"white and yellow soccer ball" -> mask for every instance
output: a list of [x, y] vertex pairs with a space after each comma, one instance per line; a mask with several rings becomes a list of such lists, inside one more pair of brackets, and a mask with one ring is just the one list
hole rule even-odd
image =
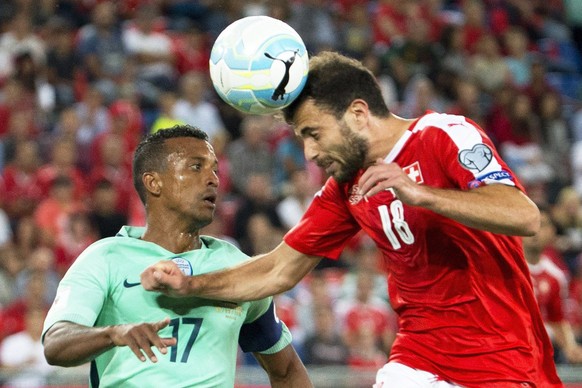
[[305, 85], [308, 74], [308, 54], [305, 44], [299, 35], [291, 26], [280, 20], [266, 16], [250, 16], [235, 21], [222, 31], [213, 45], [209, 61], [211, 78], [214, 88], [222, 99], [233, 107], [245, 113], [256, 114], [270, 114], [291, 104], [298, 96]]

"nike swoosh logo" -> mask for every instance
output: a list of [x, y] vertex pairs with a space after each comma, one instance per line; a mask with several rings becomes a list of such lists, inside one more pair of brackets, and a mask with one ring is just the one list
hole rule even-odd
[[129, 288], [141, 285], [141, 283], [139, 282], [135, 283], [131, 283], [126, 280], [128, 279], [125, 279], [123, 285], [125, 288]]

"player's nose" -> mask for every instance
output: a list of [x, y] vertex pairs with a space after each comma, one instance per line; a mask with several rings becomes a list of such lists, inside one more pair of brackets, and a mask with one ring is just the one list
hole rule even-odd
[[218, 187], [219, 183], [219, 179], [218, 175], [216, 171], [210, 171], [206, 178], [207, 185], [211, 186]]
[[319, 154], [319, 151], [317, 146], [314, 140], [307, 138], [308, 139], [304, 139], [304, 153], [307, 160], [315, 160]]

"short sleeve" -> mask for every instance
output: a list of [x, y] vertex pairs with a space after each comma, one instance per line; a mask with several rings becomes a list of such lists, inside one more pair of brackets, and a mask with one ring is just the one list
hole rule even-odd
[[102, 307], [107, 294], [109, 277], [107, 268], [108, 264], [106, 257], [109, 250], [109, 245], [98, 242], [85, 250], [77, 259], [69, 269], [59, 284], [55, 299], [46, 317], [43, 329], [43, 337], [47, 330], [58, 321], [68, 321], [87, 326], [93, 326]]
[[437, 163], [450, 181], [457, 187], [464, 190], [491, 184], [503, 184], [516, 187], [523, 190], [522, 186], [507, 165], [502, 159], [489, 137], [485, 133], [475, 122], [462, 116], [458, 116], [439, 114], [430, 114], [421, 119], [415, 127], [425, 127], [420, 135], [421, 139], [426, 138], [422, 143], [428, 145], [423, 148], [423, 152], [428, 155], [430, 159]]
[[336, 181], [330, 178], [322, 190], [317, 193], [299, 223], [284, 236], [284, 240], [290, 247], [304, 254], [329, 258], [337, 259], [347, 243], [361, 229], [347, 208], [345, 196], [343, 196]]

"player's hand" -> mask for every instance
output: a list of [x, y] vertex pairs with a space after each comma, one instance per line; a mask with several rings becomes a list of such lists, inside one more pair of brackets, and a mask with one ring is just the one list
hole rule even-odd
[[116, 325], [111, 327], [110, 337], [114, 345], [119, 346], [128, 346], [132, 351], [142, 362], [146, 361], [146, 356], [154, 363], [159, 361], [151, 349], [153, 345], [163, 354], [167, 354], [167, 346], [176, 346], [176, 338], [171, 337], [162, 338], [158, 335], [158, 331], [169, 325], [170, 319], [167, 318], [161, 321], [150, 323], [128, 324]]
[[167, 260], [165, 261], [161, 261], [146, 268], [141, 275], [141, 283], [144, 288], [149, 291], [155, 291], [160, 292], [169, 296], [186, 296], [187, 294], [188, 277], [184, 274], [174, 262]]
[[368, 168], [361, 177], [358, 183], [359, 189], [358, 193], [366, 197], [370, 197], [384, 190], [393, 190], [395, 196], [403, 202], [410, 205], [421, 205], [424, 194], [425, 187], [418, 184], [410, 179], [398, 164], [394, 163], [385, 163], [382, 159], [378, 159], [375, 164]]

